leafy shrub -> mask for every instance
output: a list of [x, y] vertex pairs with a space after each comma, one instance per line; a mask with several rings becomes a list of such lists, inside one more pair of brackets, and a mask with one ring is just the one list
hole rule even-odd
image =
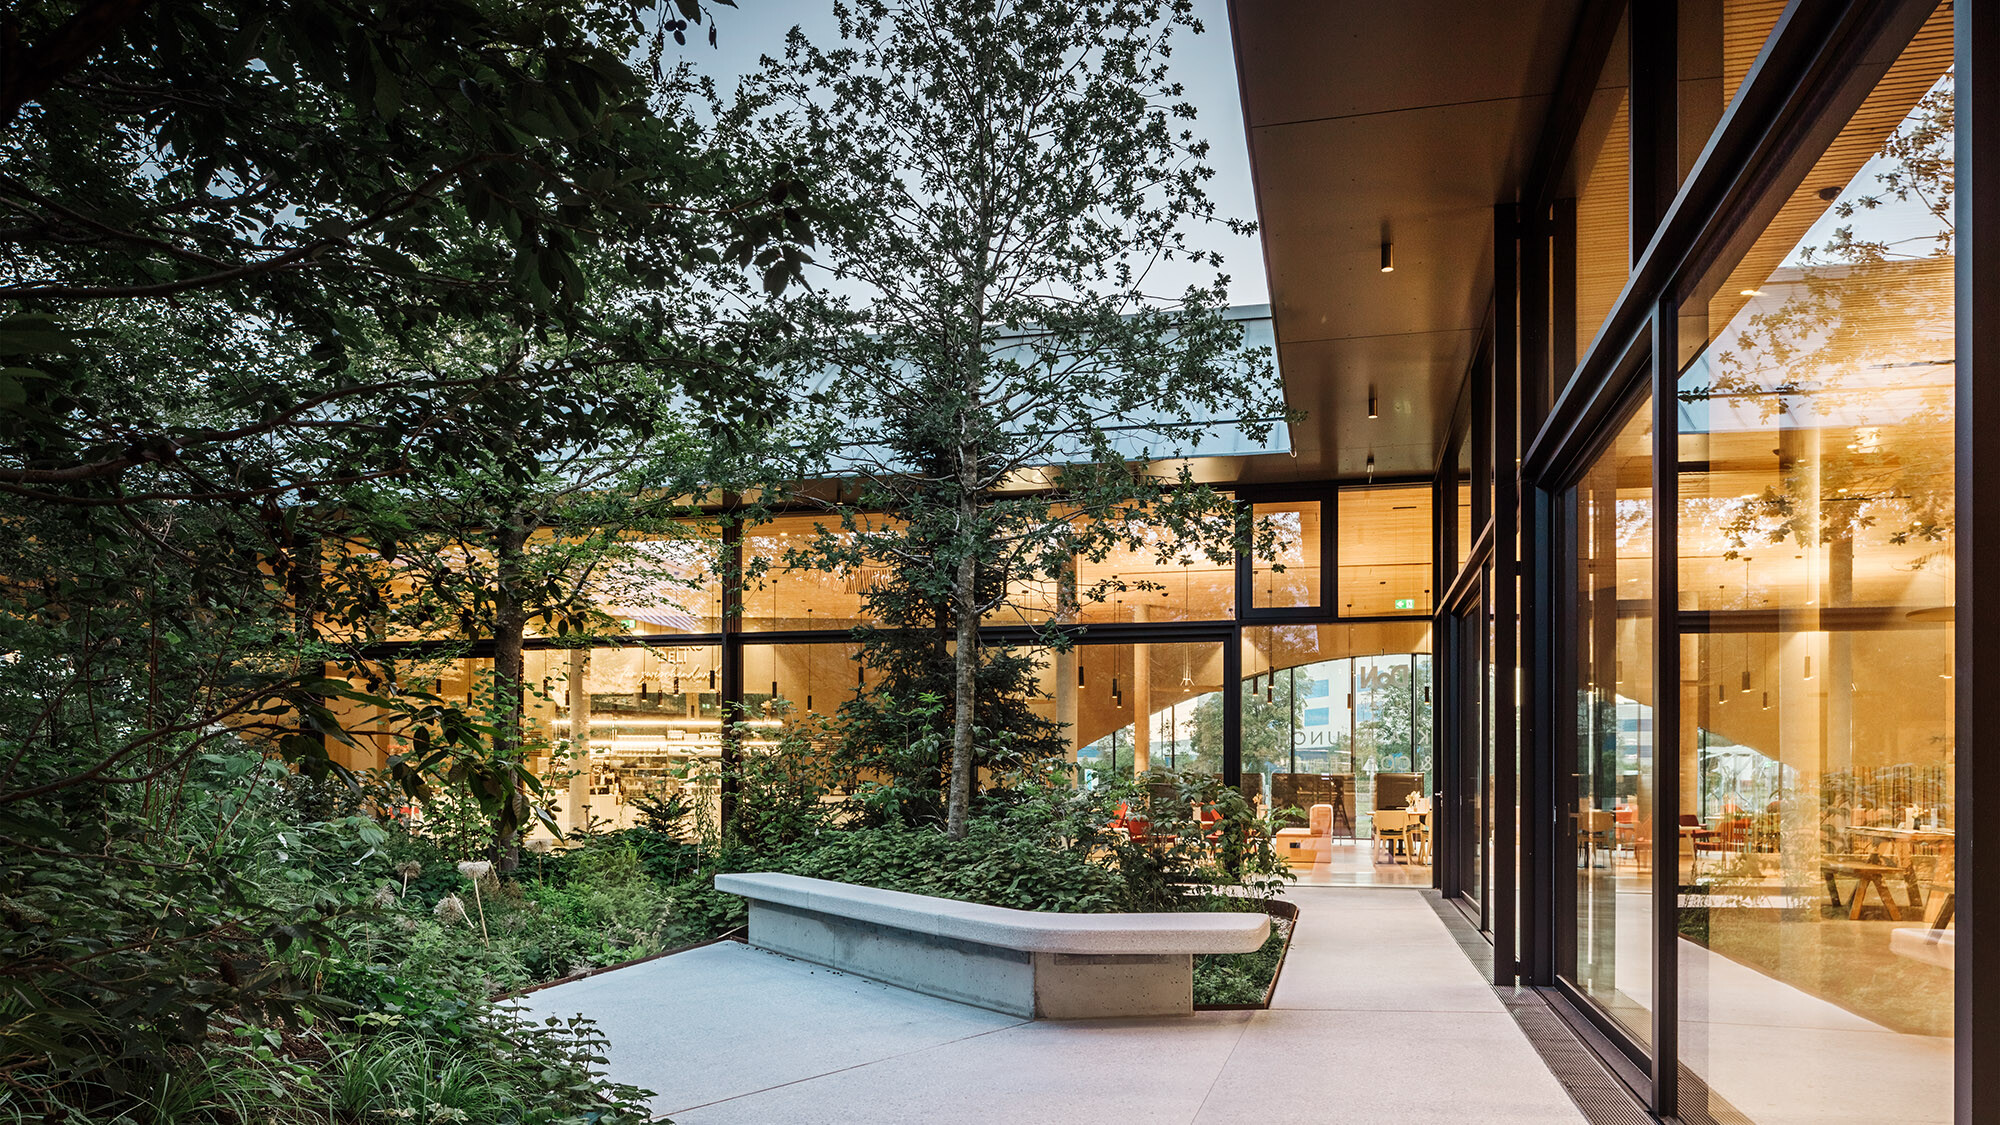
[[322, 884], [311, 874], [318, 864], [361, 862], [383, 830], [363, 817], [303, 826], [269, 815], [283, 771], [252, 755], [205, 755], [196, 760], [178, 791], [176, 816], [148, 815], [143, 790], [99, 790], [87, 812], [32, 800], [15, 803], [9, 810], [10, 853], [0, 888], [0, 1017], [5, 1019], [3, 1066], [10, 1080], [0, 1098], [0, 1118], [7, 1112], [68, 1114], [77, 1106], [117, 1104], [170, 1068], [174, 1060], [229, 1020], [282, 1024], [332, 1013], [315, 990], [304, 959], [334, 945], [366, 897], [349, 887]]
[[1200, 955], [1194, 958], [1193, 992], [1195, 1005], [1260, 1005], [1278, 970], [1292, 925], [1291, 921], [1274, 921], [1271, 934], [1259, 949], [1248, 953]]
[[[488, 918], [506, 939], [484, 944], [475, 923], [438, 918], [436, 905], [470, 885], [431, 843], [362, 815], [253, 753], [204, 757], [180, 789], [178, 815], [159, 820], [107, 793], [90, 819], [68, 812], [66, 832], [12, 856], [0, 880], [0, 1016], [5, 1028], [0, 1123], [311, 1123], [388, 1119], [539, 1122], [648, 1120], [634, 1092], [607, 1085], [597, 1073], [602, 1047], [585, 1026], [526, 1027], [495, 1009], [488, 997], [498, 983], [525, 984], [573, 964], [626, 959], [628, 948], [662, 940], [669, 899], [629, 847], [577, 858], [588, 877], [560, 908], [545, 910], [522, 889], [493, 889]], [[380, 1072], [404, 1068], [393, 1098], [358, 1116], [349, 1071], [370, 1059]], [[537, 941], [557, 948], [539, 963], [522, 951]], [[381, 1043], [394, 1043], [393, 1061], [371, 1056]]]

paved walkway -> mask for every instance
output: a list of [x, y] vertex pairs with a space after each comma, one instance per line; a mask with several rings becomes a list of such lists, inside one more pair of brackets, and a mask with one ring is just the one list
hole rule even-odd
[[532, 994], [524, 1002], [533, 1015], [588, 1015], [607, 1033], [612, 1076], [659, 1092], [654, 1107], [681, 1125], [753, 1123], [929, 1122], [1103, 1125], [1107, 1122], [1186, 1123], [1535, 1123], [1582, 1124], [1571, 1101], [1425, 901], [1413, 890], [1298, 887], [1301, 921], [1270, 1011], [1212, 1012], [1179, 1019], [1031, 1022], [919, 995], [727, 942]]

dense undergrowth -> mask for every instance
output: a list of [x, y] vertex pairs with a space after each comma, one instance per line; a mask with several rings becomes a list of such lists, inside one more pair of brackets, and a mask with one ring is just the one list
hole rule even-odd
[[[666, 897], [636, 871], [621, 885], [611, 856], [602, 890], [538, 907], [533, 884], [488, 882], [477, 897], [445, 840], [364, 814], [360, 795], [298, 777], [278, 764], [248, 753], [202, 756], [175, 789], [175, 808], [150, 807], [143, 789], [100, 792], [93, 810], [15, 807], [10, 817], [66, 815], [68, 824], [42, 838], [63, 845], [16, 849], [0, 876], [0, 1078], [0, 1122], [313, 1125], [366, 1122], [617, 1123], [648, 1121], [641, 1093], [604, 1080], [601, 1041], [587, 1023], [530, 1024], [497, 1009], [489, 998], [496, 984], [532, 980], [576, 962], [613, 959], [663, 939]], [[492, 899], [506, 940], [489, 941], [478, 927], [479, 904]]]
[[1195, 960], [1193, 988], [1196, 1004], [1214, 1006], [1261, 1005], [1280, 967], [1289, 933], [1295, 922], [1291, 920], [1274, 920], [1272, 931], [1260, 949], [1247, 953], [1198, 956]]
[[[1051, 773], [1016, 777], [984, 799], [962, 840], [930, 824], [871, 821], [865, 802], [831, 804], [794, 746], [747, 768], [734, 829], [725, 834], [663, 819], [647, 827], [580, 835], [549, 851], [528, 850], [505, 876], [480, 856], [484, 827], [476, 805], [439, 797], [412, 821], [369, 814], [394, 804], [385, 792], [305, 779], [253, 754], [207, 756], [181, 789], [181, 808], [154, 829], [144, 808], [106, 808], [78, 849], [16, 856], [0, 882], [0, 1005], [6, 1036], [0, 1122], [101, 1122], [137, 1125], [324, 1125], [385, 1121], [614, 1124], [646, 1120], [642, 1093], [605, 1080], [601, 1042], [587, 1023], [534, 1025], [507, 1014], [495, 996], [721, 935], [744, 922], [744, 901], [713, 889], [719, 871], [778, 871], [1025, 909], [1088, 912], [1255, 908], [1284, 878], [1263, 826], [1237, 796], [1211, 780], [1163, 778], [1082, 789]], [[1275, 969], [1275, 944], [1256, 954], [1206, 959], [1197, 972], [1197, 1002], [1254, 1003]], [[1151, 813], [1151, 840], [1135, 845], [1108, 827], [1119, 808]], [[1223, 827], [1193, 818], [1194, 807], [1213, 809]]]

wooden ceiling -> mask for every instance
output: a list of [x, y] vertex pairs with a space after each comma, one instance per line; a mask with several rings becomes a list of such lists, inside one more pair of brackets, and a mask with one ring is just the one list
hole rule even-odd
[[[1428, 475], [1434, 468], [1491, 299], [1492, 214], [1495, 203], [1513, 199], [1541, 130], [1579, 5], [1573, 0], [1527, 0], [1506, 4], [1460, 0], [1397, 5], [1348, 0], [1231, 0], [1231, 20], [1287, 402], [1308, 416], [1292, 430], [1295, 455], [1246, 458], [1237, 468], [1242, 480], [1365, 478], [1370, 455], [1377, 475]], [[1379, 272], [1381, 243], [1394, 243], [1394, 273]], [[1371, 387], [1378, 397], [1377, 418], [1368, 418]]]

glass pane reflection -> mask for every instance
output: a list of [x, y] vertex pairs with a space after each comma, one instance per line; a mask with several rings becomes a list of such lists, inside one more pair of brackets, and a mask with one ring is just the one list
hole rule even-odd
[[1951, 196], [1953, 146], [1950, 8], [1943, 9], [1902, 53], [1742, 259], [1708, 281], [1713, 294], [1684, 313], [1681, 390], [1680, 557], [1684, 676], [1678, 749], [1681, 782], [1678, 926], [1684, 1105], [1719, 1121], [1942, 1122], [1952, 1121], [1955, 853], [1953, 688], [1954, 310]]
[[1568, 590], [1576, 716], [1575, 755], [1562, 808], [1574, 873], [1567, 896], [1572, 926], [1561, 969], [1642, 1044], [1651, 1040], [1652, 914], [1648, 857], [1655, 823], [1653, 747], [1649, 713], [1654, 679], [1651, 562], [1653, 527], [1651, 400], [1640, 403], [1570, 493], [1571, 585]]

